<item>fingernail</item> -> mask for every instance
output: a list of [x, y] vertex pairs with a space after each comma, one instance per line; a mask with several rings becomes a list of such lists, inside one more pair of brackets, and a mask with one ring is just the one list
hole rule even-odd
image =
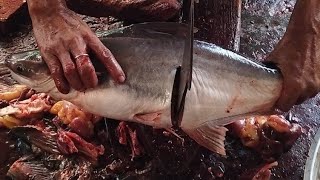
[[122, 75], [118, 77], [118, 81], [121, 83], [125, 81], [125, 76]]

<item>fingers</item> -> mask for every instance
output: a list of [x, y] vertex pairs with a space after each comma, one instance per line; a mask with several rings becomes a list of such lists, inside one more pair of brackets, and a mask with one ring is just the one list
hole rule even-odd
[[312, 98], [317, 95], [317, 94], [319, 91], [319, 89], [311, 82], [312, 83], [307, 83], [307, 87], [300, 96], [297, 100], [296, 104], [295, 102], [296, 105], [301, 104], [306, 100], [310, 98]]
[[287, 70], [289, 69], [283, 68], [282, 64], [277, 65], [280, 69], [282, 74], [283, 80], [283, 86], [281, 94], [279, 99], [278, 100], [276, 105], [277, 107], [278, 108], [283, 111], [288, 111], [294, 105], [295, 105], [301, 94], [304, 88], [302, 82], [299, 78], [298, 73], [295, 74], [297, 75], [294, 75]]
[[[56, 55], [54, 61], [50, 59], [49, 63], [54, 63], [51, 67], [60, 67], [54, 70], [55, 74], [54, 77], [58, 84], [59, 82], [59, 88], [57, 84], [58, 90], [64, 93], [68, 93], [70, 87], [74, 88], [75, 90], [82, 91], [86, 89], [95, 87], [98, 83], [98, 79], [96, 74], [95, 69], [90, 59], [87, 55], [86, 45], [83, 40], [84, 39], [79, 38], [75, 38], [62, 44], [64, 46], [56, 46], [52, 53]], [[76, 59], [72, 57], [77, 57]], [[66, 91], [66, 86], [68, 88]]]
[[63, 69], [63, 73], [68, 82], [69, 82], [70, 86], [77, 90], [83, 90], [83, 85], [81, 80], [80, 79], [77, 68], [75, 64], [72, 60], [70, 55], [69, 52], [65, 51], [60, 52], [58, 53], [58, 57], [61, 63]]
[[116, 81], [121, 83], [125, 81], [125, 75], [122, 69], [110, 51], [110, 50], [105, 47], [99, 39], [95, 36], [90, 36], [88, 40], [88, 44], [90, 48], [95, 54], [98, 58], [104, 65], [108, 71], [111, 77]]
[[290, 110], [291, 107], [296, 104], [297, 101], [299, 97], [300, 93], [301, 92], [297, 92], [297, 90], [293, 88], [291, 88], [285, 84], [284, 85], [284, 89], [283, 89], [279, 99], [278, 100], [276, 106], [281, 110], [286, 112], [286, 111]]
[[57, 88], [61, 93], [65, 94], [69, 93], [70, 88], [67, 81], [63, 75], [63, 70], [59, 61], [57, 57], [53, 55], [47, 53], [42, 55], [43, 58], [49, 68], [52, 78], [53, 78]]
[[306, 100], [315, 96], [319, 91], [319, 90], [315, 84], [312, 83], [314, 82], [310, 82], [307, 80], [299, 79], [296, 77], [292, 77], [291, 75], [290, 79], [288, 78], [284, 78], [283, 90], [279, 99], [277, 102], [277, 106], [280, 110], [285, 111], [289, 111], [292, 106], [301, 104], [302, 103]]
[[82, 42], [78, 42], [71, 48], [71, 52], [73, 56], [78, 58], [74, 59], [78, 72], [83, 85], [86, 87], [84, 88], [92, 88], [98, 85], [98, 80], [97, 76], [95, 72], [95, 69], [89, 57], [82, 54], [87, 54], [86, 48], [85, 47], [86, 45]]
[[[86, 24], [81, 19], [81, 18], [71, 11], [66, 9], [56, 14], [55, 19], [49, 18], [45, 22], [50, 22], [43, 25], [36, 25], [34, 29], [36, 40], [41, 53], [50, 69], [53, 78], [59, 91], [63, 93], [68, 93], [71, 88], [78, 90], [83, 90], [87, 88], [92, 88], [98, 84], [98, 79], [91, 61], [89, 57], [85, 56], [81, 56], [75, 60], [74, 57], [79, 55], [89, 53], [86, 51], [88, 41], [86, 39], [86, 34], [88, 34], [96, 39], [98, 39]], [[113, 58], [113, 62], [109, 60], [106, 64], [111, 63], [109, 66], [113, 71], [118, 72], [120, 66], [112, 65], [117, 63]], [[113, 76], [116, 73], [112, 73]], [[102, 43], [98, 40], [98, 42]]]
[[87, 56], [81, 56], [75, 60], [76, 62], [76, 63], [80, 77], [82, 81], [82, 82], [86, 88], [92, 88], [98, 85], [98, 80], [97, 76], [95, 72], [94, 66], [93, 66], [89, 57]]

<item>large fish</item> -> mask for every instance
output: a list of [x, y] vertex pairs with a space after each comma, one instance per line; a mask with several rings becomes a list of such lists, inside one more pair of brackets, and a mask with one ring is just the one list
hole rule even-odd
[[[130, 121], [152, 126], [156, 128], [172, 128], [171, 117], [171, 102], [172, 92], [176, 70], [182, 61], [185, 33], [184, 26], [177, 23], [144, 23], [98, 34], [100, 39], [112, 52], [126, 74], [127, 79], [124, 84], [116, 84], [107, 74], [101, 75], [100, 83], [98, 87], [81, 92], [73, 90], [68, 94], [62, 94], [57, 89], [46, 65], [36, 50], [13, 55], [5, 61], [11, 71], [12, 77], [20, 83], [28, 86], [39, 92], [47, 93], [57, 100], [63, 99], [71, 102], [91, 113], [118, 120]], [[192, 87], [186, 98], [184, 116], [180, 125], [181, 129], [202, 146], [221, 154], [225, 154], [224, 142], [227, 129], [222, 126], [250, 115], [265, 113], [272, 110], [282, 88], [282, 80], [281, 75], [276, 69], [271, 69], [232, 52], [221, 48], [209, 43], [194, 40], [194, 56]]]

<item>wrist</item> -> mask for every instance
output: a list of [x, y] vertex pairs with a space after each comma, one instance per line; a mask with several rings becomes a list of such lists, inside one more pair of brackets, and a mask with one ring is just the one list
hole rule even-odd
[[50, 14], [61, 11], [61, 10], [66, 8], [66, 1], [64, 0], [27, 0], [28, 9], [31, 16], [39, 16], [46, 14]]

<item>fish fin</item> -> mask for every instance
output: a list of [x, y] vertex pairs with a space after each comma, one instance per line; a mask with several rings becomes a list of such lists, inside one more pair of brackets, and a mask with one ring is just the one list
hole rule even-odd
[[[32, 170], [32, 177], [36, 177], [37, 179], [48, 180], [52, 179], [52, 175], [48, 169], [43, 165], [41, 161], [32, 161], [30, 162], [25, 162], [25, 165]], [[30, 177], [30, 174], [29, 175]]]
[[225, 146], [224, 144], [226, 133], [228, 130], [227, 128], [220, 126], [216, 126], [218, 125], [208, 122], [196, 128], [190, 129], [186, 129], [182, 128], [185, 133], [187, 134], [194, 140], [199, 144], [203, 146], [212, 151], [222, 155], [226, 155]]
[[186, 37], [188, 32], [188, 28], [186, 24], [175, 22], [146, 22], [144, 23], [139, 23], [128, 26], [114, 30], [104, 31], [98, 32], [96, 33], [99, 38], [108, 37], [126, 37], [147, 38], [157, 38], [157, 35], [161, 35], [163, 38], [165, 34], [169, 37], [181, 38], [185, 38]]
[[139, 114], [134, 115], [134, 119], [140, 121], [155, 121], [160, 118], [161, 113], [155, 112], [155, 113]]
[[173, 129], [169, 128], [165, 128], [165, 130], [172, 134], [180, 140], [181, 140], [181, 141], [183, 145], [185, 141], [184, 138], [183, 138], [175, 132], [174, 131]]
[[161, 116], [162, 112], [152, 112], [154, 113], [137, 114], [133, 116], [133, 120], [136, 122], [141, 123], [145, 125], [151, 126], [155, 128], [158, 128], [159, 122], [160, 124]]
[[60, 152], [56, 141], [57, 137], [55, 133], [51, 132], [46, 132], [46, 133], [40, 129], [38, 127], [29, 125], [30, 126], [18, 126], [11, 129], [10, 133], [11, 133], [15, 136], [22, 139], [27, 142], [32, 144], [41, 149], [47, 152], [55, 154], [61, 154]]
[[53, 178], [53, 176], [51, 172], [47, 169], [41, 161], [34, 160], [34, 157], [23, 157], [18, 160], [14, 162], [10, 168], [7, 173], [7, 176], [11, 177], [13, 179], [32, 179], [49, 180]]

